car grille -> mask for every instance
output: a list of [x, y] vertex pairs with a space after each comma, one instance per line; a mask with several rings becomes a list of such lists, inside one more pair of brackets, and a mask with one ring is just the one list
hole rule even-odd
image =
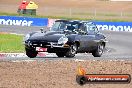
[[32, 46], [38, 47], [36, 46], [40, 47], [44, 47], [51, 46], [51, 44], [47, 42], [43, 41], [41, 42], [35, 41], [31, 41], [33, 42], [30, 42]]
[[51, 47], [49, 48], [56, 47], [63, 47], [63, 44], [59, 44], [56, 42], [52, 42], [38, 41], [26, 41], [26, 44], [31, 47], [40, 47], [47, 48]]

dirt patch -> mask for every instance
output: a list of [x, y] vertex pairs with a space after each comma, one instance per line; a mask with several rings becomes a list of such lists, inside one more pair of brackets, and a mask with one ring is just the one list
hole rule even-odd
[[[59, 9], [67, 7], [74, 8], [74, 7], [77, 8], [83, 8], [94, 9], [98, 9], [98, 10], [100, 9], [106, 11], [106, 10], [115, 11], [121, 11], [119, 10], [127, 11], [131, 11], [132, 7], [132, 2], [115, 2], [109, 1], [93, 0], [80, 0], [82, 1], [78, 0], [32, 0], [35, 1], [40, 7], [38, 8], [43, 8], [48, 6], [49, 7], [62, 7]], [[21, 1], [22, 0], [1, 0], [0, 7], [2, 8], [4, 6], [4, 8], [10, 9], [8, 10], [11, 11], [9, 10], [13, 8], [8, 8], [9, 5], [10, 6], [18, 7]], [[27, 0], [25, 1], [29, 1], [31, 0]], [[1, 9], [1, 10], [2, 11], [4, 9]], [[6, 6], [7, 4], [8, 6]]]
[[[42, 9], [45, 10], [43, 9], [52, 7], [56, 7], [60, 8], [58, 10], [62, 8], [74, 8], [72, 9], [77, 8], [85, 8], [89, 10], [89, 9], [93, 10], [96, 9], [97, 11], [101, 11], [99, 10], [104, 11], [127, 11], [131, 12], [132, 7], [131, 3], [132, 5], [132, 2], [114, 2], [108, 1], [92, 0], [80, 0], [82, 1], [78, 0], [35, 0], [35, 2], [39, 5], [39, 9], [38, 10], [42, 11]], [[16, 10], [18, 7], [21, 1], [22, 0], [1, 0], [0, 7], [0, 11], [3, 12], [16, 12]], [[43, 12], [39, 12], [37, 13], [44, 14], [44, 12]], [[31, 0], [27, 0], [25, 1], [29, 1]]]
[[8, 34], [10, 33], [4, 32], [0, 32], [0, 34]]
[[[132, 61], [123, 61], [125, 62], [119, 61], [99, 61], [101, 60], [95, 61], [91, 61], [89, 60], [85, 61], [77, 62], [73, 60], [66, 60], [50, 61], [46, 60], [48, 61], [39, 62], [38, 61], [30, 62], [0, 62], [0, 87], [5, 88], [81, 88], [83, 87], [79, 85], [78, 85], [75, 80], [76, 80], [77, 67], [80, 66], [81, 66], [86, 69], [87, 73], [102, 74], [132, 74]], [[132, 83], [128, 84], [88, 84], [84, 85], [83, 88], [124, 88], [130, 88], [132, 87]]]

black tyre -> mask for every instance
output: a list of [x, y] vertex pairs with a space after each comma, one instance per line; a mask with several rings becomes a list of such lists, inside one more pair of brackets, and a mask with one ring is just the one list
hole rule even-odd
[[105, 47], [103, 43], [99, 43], [96, 50], [93, 51], [92, 54], [94, 57], [101, 57], [101, 55], [102, 55], [104, 51], [104, 47]]
[[26, 55], [31, 58], [35, 58], [37, 55], [39, 53], [34, 50], [25, 48], [27, 49], [25, 49], [26, 51]]
[[65, 55], [65, 53], [64, 53], [59, 52], [55, 54], [59, 57], [64, 57]]
[[73, 45], [71, 45], [69, 51], [65, 53], [67, 54], [64, 56], [69, 57], [74, 57], [77, 51], [77, 45], [75, 44]]

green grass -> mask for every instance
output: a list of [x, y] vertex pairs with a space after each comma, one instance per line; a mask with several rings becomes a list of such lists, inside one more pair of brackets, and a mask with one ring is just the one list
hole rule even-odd
[[[97, 14], [97, 17], [92, 16], [95, 18], [94, 19], [88, 16], [91, 16], [91, 15], [89, 12], [86, 17], [86, 13], [84, 17], [83, 16], [84, 14], [83, 13], [81, 14], [82, 13], [77, 14], [73, 14], [73, 16], [69, 16], [57, 15], [52, 16], [54, 15], [43, 15], [45, 16], [38, 15], [34, 16], [36, 15], [22, 15], [21, 13], [21, 15], [14, 13], [8, 13], [0, 12], [0, 16], [20, 16], [31, 17], [38, 18], [36, 17], [41, 18], [48, 18], [57, 19], [61, 19], [76, 20], [89, 20], [104, 21], [119, 22], [131, 22], [132, 20], [129, 15], [129, 18], [131, 19], [126, 19], [122, 18], [124, 19], [118, 18], [113, 19], [112, 17], [117, 17], [117, 15], [113, 14], [102, 14], [104, 15], [100, 14]], [[101, 15], [102, 16], [104, 16], [103, 19], [100, 17], [101, 18], [96, 18]], [[79, 16], [74, 16], [74, 15], [78, 15]], [[109, 17], [110, 15], [110, 19]]]
[[10, 52], [24, 52], [24, 45], [22, 44], [23, 38], [23, 36], [21, 35], [7, 34], [0, 34], [0, 52], [4, 52], [4, 53], [8, 52], [12, 53]]

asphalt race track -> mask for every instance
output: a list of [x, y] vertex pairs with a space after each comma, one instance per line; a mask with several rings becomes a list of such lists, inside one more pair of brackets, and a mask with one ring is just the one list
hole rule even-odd
[[[98, 60], [103, 59], [110, 60], [108, 59], [113, 60], [132, 60], [132, 33], [130, 32], [123, 32], [107, 31], [100, 31], [106, 35], [108, 42], [106, 46], [106, 48], [105, 52], [102, 57], [97, 57], [99, 58], [95, 57], [97, 58], [94, 57], [90, 54], [84, 53], [80, 54], [80, 53], [75, 56], [77, 57], [71, 58], [58, 58], [55, 54], [51, 54], [51, 56], [42, 57], [38, 57], [30, 60], [52, 60], [67, 59], [89, 59]], [[14, 26], [6, 26], [0, 25], [0, 32], [9, 32], [13, 33], [24, 34], [34, 31], [41, 31], [38, 29], [42, 28], [42, 27], [30, 27]], [[28, 60], [31, 58], [25, 57], [26, 58], [21, 57], [19, 58], [6, 58], [6, 60]], [[43, 28], [45, 28], [45, 30], [49, 30], [44, 27]]]

